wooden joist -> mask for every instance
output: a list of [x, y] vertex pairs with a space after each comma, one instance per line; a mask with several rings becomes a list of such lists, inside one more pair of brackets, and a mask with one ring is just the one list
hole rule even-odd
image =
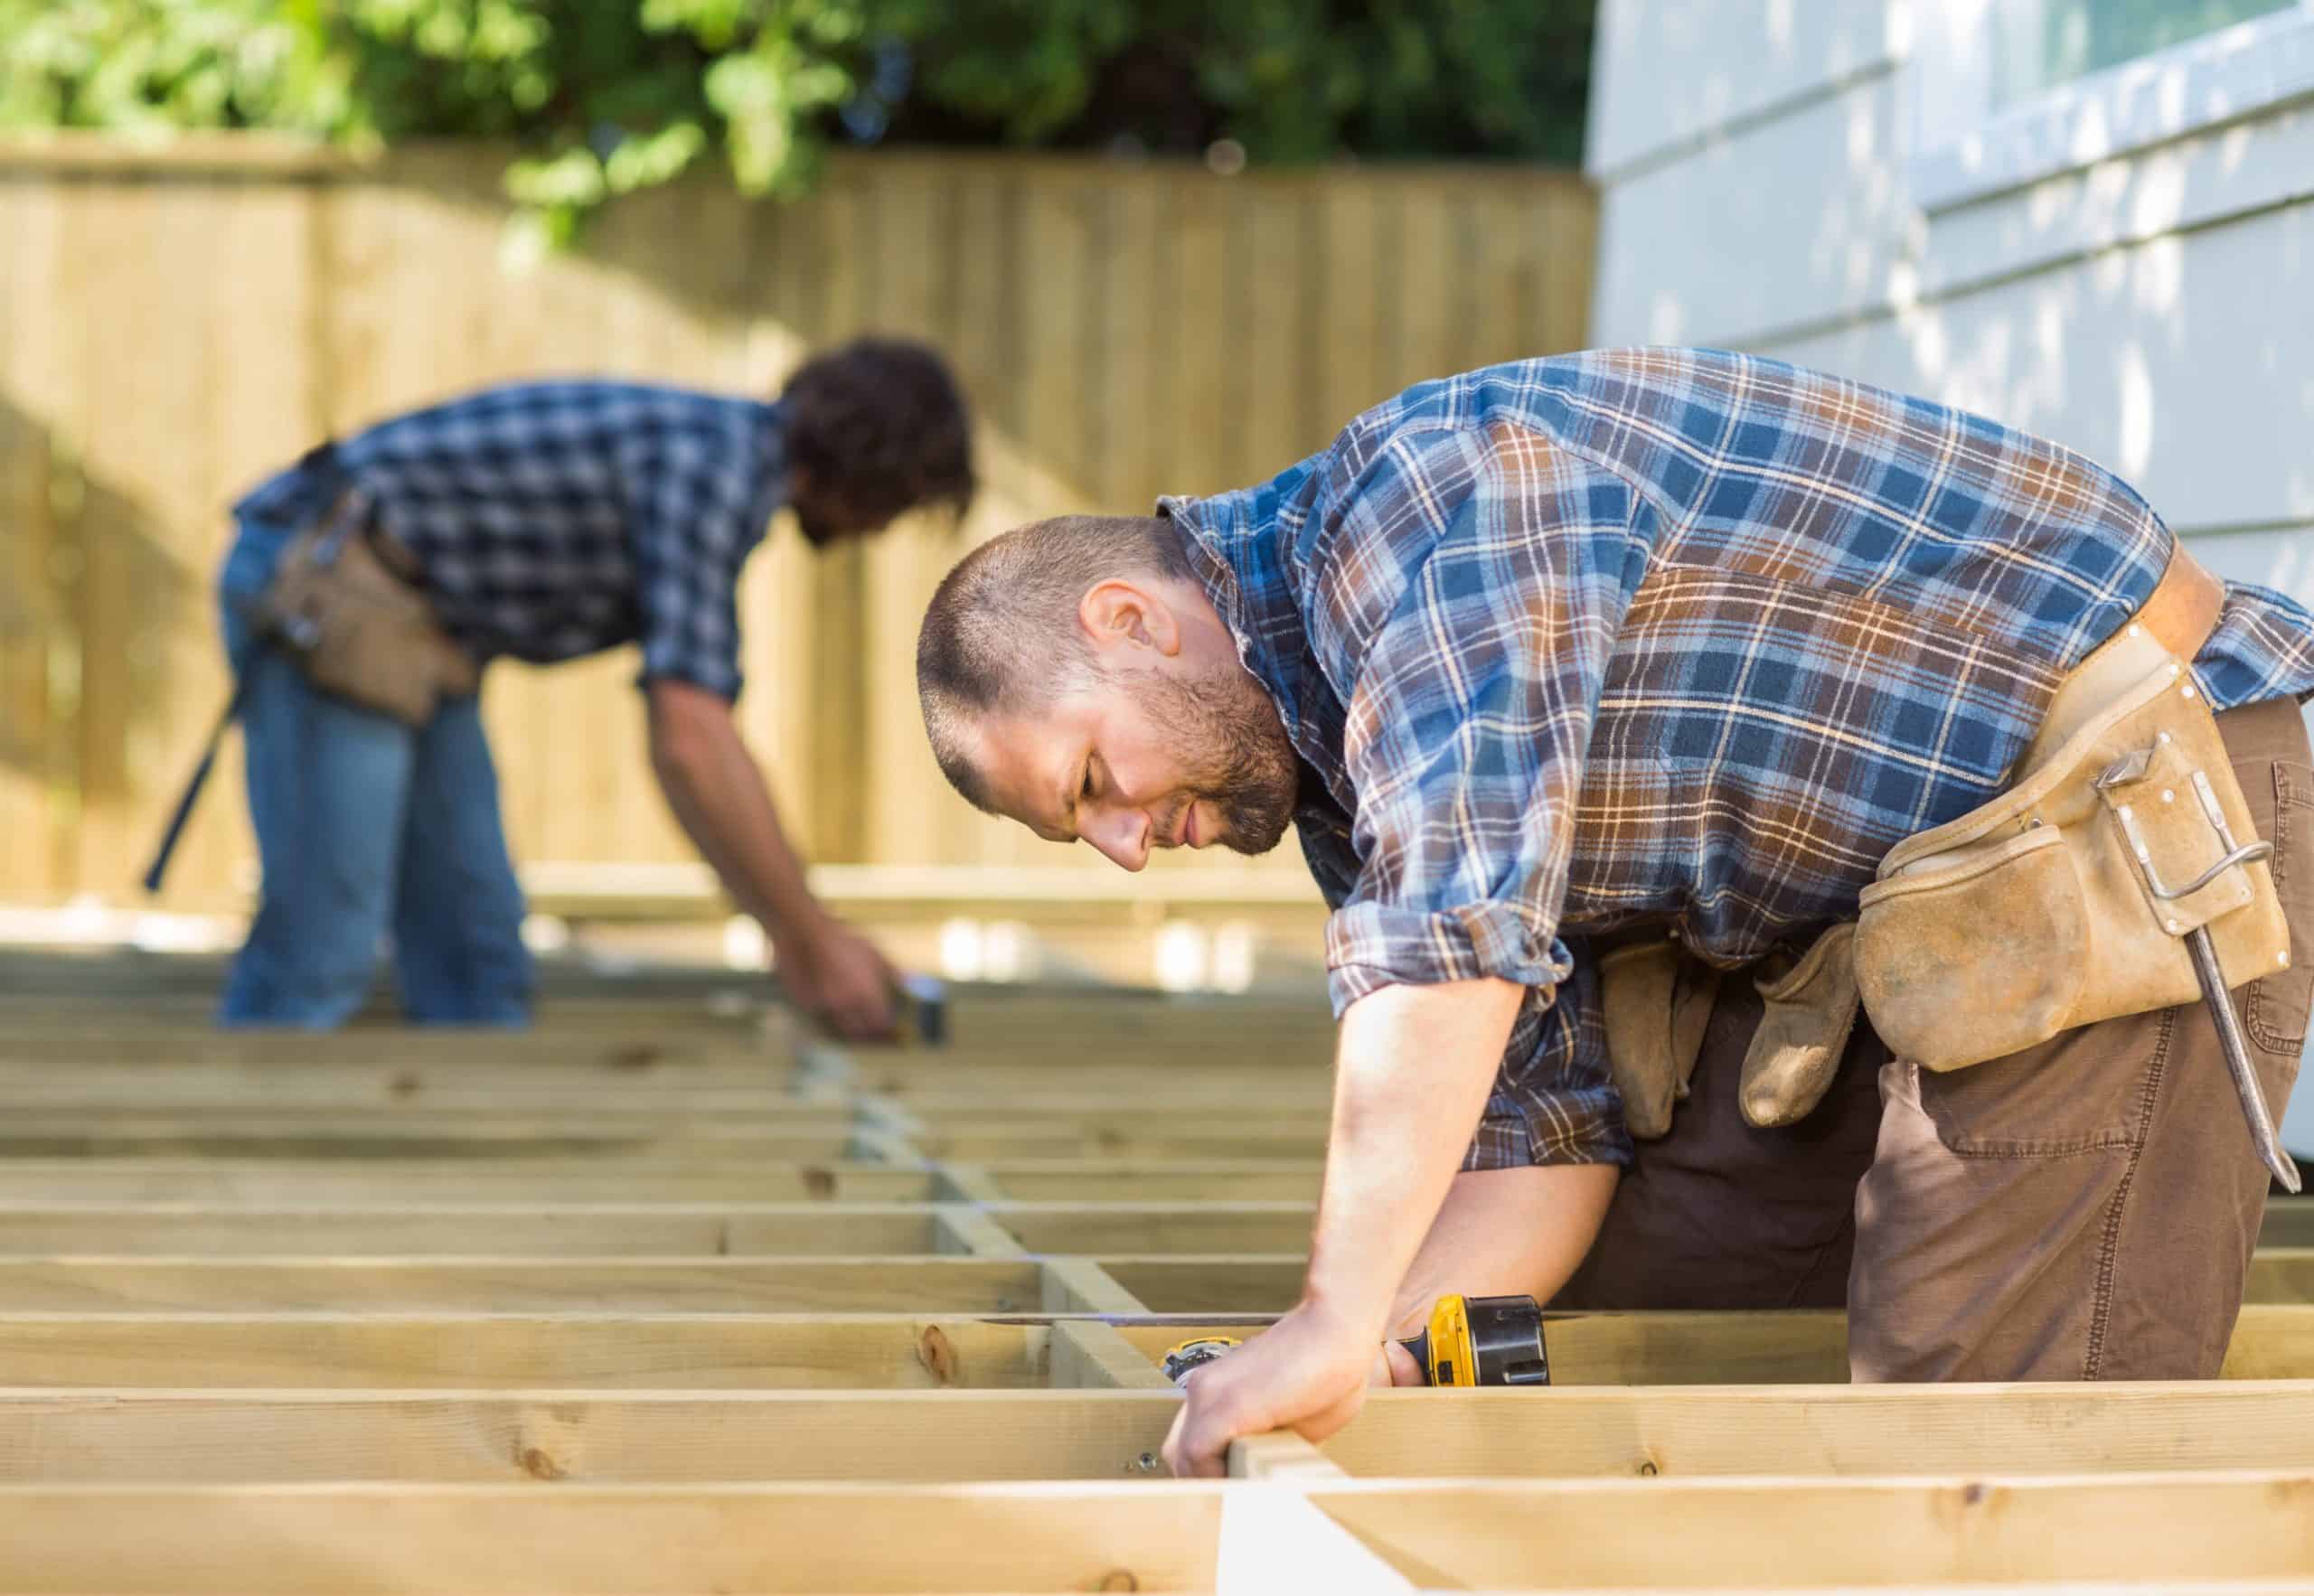
[[157, 1203], [316, 1211], [409, 1201], [439, 1204], [522, 1202], [533, 1206], [574, 1203], [921, 1202], [956, 1196], [940, 1173], [929, 1168], [848, 1159], [597, 1159], [544, 1157], [503, 1160], [412, 1159], [112, 1161], [0, 1159], [0, 1205], [44, 1201], [116, 1205]]
[[2304, 1578], [2314, 1476], [2284, 1470], [1944, 1479], [1751, 1479], [1416, 1484], [1369, 1482], [1310, 1488], [1312, 1500], [1417, 1584], [1457, 1589], [1542, 1591], [1590, 1586], [1685, 1589], [2046, 1581], [2140, 1581], [2158, 1590], [2169, 1577]]
[[903, 1313], [688, 1314], [661, 1310], [625, 1313], [578, 1310], [552, 1312], [298, 1312], [0, 1313], [0, 1387], [531, 1390], [535, 1389], [831, 1390], [997, 1389], [1152, 1383], [1156, 1368], [1121, 1331], [1096, 1321], [1061, 1325], [1079, 1348], [1099, 1338], [1120, 1349], [1105, 1375], [1062, 1368], [1054, 1324], [1023, 1318], [927, 1317]]
[[1020, 1313], [1044, 1311], [1044, 1275], [1034, 1259], [863, 1257], [804, 1259], [464, 1256], [447, 1259], [246, 1258], [0, 1259], [0, 1311], [241, 1311], [533, 1312], [577, 1310], [622, 1311]]
[[[585, 1480], [1139, 1479], [1181, 1404], [1171, 1389], [1038, 1389], [1025, 1379], [1008, 1388], [577, 1390], [0, 1390], [0, 1482], [284, 1482], [321, 1478], [427, 1481]], [[1560, 1392], [1379, 1392], [1320, 1452], [1351, 1479], [1641, 1479], [1757, 1477], [1764, 1464], [1790, 1479], [2285, 1469], [2314, 1479], [2314, 1382], [1983, 1387], [1594, 1388]]]
[[[456, 1591], [484, 1596], [590, 1593], [1275, 1590], [1279, 1569], [1341, 1566], [1329, 1523], [1413, 1585], [1472, 1590], [1914, 1588], [1926, 1584], [2304, 1579], [2311, 1475], [2272, 1472], [1915, 1480], [1542, 1482], [1297, 1482], [1320, 1520], [1265, 1513], [1271, 1557], [1224, 1565], [1223, 1520], [1232, 1503], [1277, 1502], [1238, 1485], [1152, 1482], [942, 1485], [634, 1485], [18, 1486], [0, 1488], [0, 1591], [285, 1595], [318, 1590]], [[1387, 1591], [1379, 1573], [1328, 1590]], [[1311, 1549], [1301, 1564], [1290, 1554], [1299, 1535]]]
[[465, 1596], [699, 1596], [723, 1593], [1215, 1591], [1224, 1489], [1218, 1485], [1119, 1483], [936, 1486], [845, 1485], [524, 1486], [0, 1487], [0, 1591], [131, 1596], [306, 1596], [325, 1591], [460, 1591]]

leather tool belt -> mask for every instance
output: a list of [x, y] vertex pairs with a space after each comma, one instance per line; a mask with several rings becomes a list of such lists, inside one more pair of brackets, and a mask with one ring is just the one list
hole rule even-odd
[[479, 686], [479, 665], [441, 626], [409, 562], [373, 529], [373, 504], [362, 488], [348, 487], [284, 549], [271, 581], [252, 607], [251, 621], [269, 643], [283, 649], [318, 689], [416, 728], [426, 724], [443, 698], [472, 694]]
[[[1777, 960], [1756, 982], [1765, 1010], [1745, 1061], [1739, 1097], [1745, 1118], [1763, 1127], [1792, 1122], [1812, 1110], [1830, 1086], [1860, 1006], [1895, 1056], [1943, 1072], [2016, 1053], [2084, 1025], [2205, 999], [2217, 1021], [2254, 1140], [2279, 1179], [2295, 1190], [2224, 993], [2290, 963], [2290, 938], [2268, 864], [2212, 713], [2189, 672], [2223, 606], [2223, 585], [2178, 548], [2153, 595], [2131, 620], [2066, 676], [2008, 791], [1971, 812], [1899, 843], [1861, 894], [1858, 921], [1833, 925], [1796, 962]], [[1679, 1023], [1663, 961], [1684, 957], [1671, 944], [1615, 954], [1601, 966], [1610, 1061], [1634, 1135], [1662, 1135], [1692, 1066], [1702, 1027]]]
[[2204, 993], [2186, 938], [2206, 926], [2229, 990], [2289, 963], [2289, 934], [2265, 857], [2212, 714], [2187, 667], [2214, 623], [2223, 589], [2179, 549], [2147, 609], [2068, 675], [2010, 790], [1977, 810], [1897, 845], [1862, 893], [1854, 955], [1859, 994], [1877, 1031], [1896, 1055], [1941, 1072], [2008, 1055], [2085, 1024], [2191, 1001]]

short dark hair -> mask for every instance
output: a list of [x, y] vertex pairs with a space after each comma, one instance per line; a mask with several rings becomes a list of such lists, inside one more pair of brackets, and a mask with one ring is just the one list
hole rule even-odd
[[862, 337], [810, 359], [791, 375], [780, 395], [786, 410], [786, 448], [791, 465], [803, 467], [814, 481], [842, 493], [851, 505], [886, 521], [920, 505], [947, 503], [960, 518], [968, 510], [975, 490], [968, 410], [955, 380], [940, 354], [925, 344], [903, 339]]
[[1089, 666], [1089, 652], [1073, 628], [1077, 607], [1092, 587], [1113, 577], [1194, 580], [1195, 572], [1175, 524], [1159, 518], [1070, 515], [1023, 525], [970, 551], [945, 577], [930, 601], [919, 633], [917, 663], [920, 704], [936, 759], [954, 786], [979, 808], [990, 807], [985, 784], [965, 750], [973, 723], [991, 711], [1033, 709]]

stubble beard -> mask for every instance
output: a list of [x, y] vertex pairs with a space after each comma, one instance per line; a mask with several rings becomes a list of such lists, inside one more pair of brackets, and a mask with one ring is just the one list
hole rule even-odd
[[[1223, 830], [1217, 840], [1234, 851], [1253, 857], [1276, 849], [1291, 821], [1298, 784], [1298, 759], [1275, 707], [1256, 679], [1240, 668], [1224, 666], [1189, 681], [1162, 675], [1147, 683], [1141, 704], [1152, 728], [1185, 754], [1192, 775], [1186, 784], [1193, 798], [1209, 803], [1221, 814]], [[1168, 818], [1167, 831], [1178, 831], [1179, 813]]]

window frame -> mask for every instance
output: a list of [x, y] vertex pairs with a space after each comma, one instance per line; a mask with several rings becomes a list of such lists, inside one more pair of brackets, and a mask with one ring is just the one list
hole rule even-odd
[[1914, 149], [1909, 175], [1914, 202], [1930, 215], [1994, 198], [2056, 176], [2250, 117], [2314, 95], [2314, 0], [2299, 0], [2297, 5], [2037, 92], [1997, 112], [1992, 109], [1993, 5], [1951, 7], [1941, 26], [1925, 29], [1914, 55]]

